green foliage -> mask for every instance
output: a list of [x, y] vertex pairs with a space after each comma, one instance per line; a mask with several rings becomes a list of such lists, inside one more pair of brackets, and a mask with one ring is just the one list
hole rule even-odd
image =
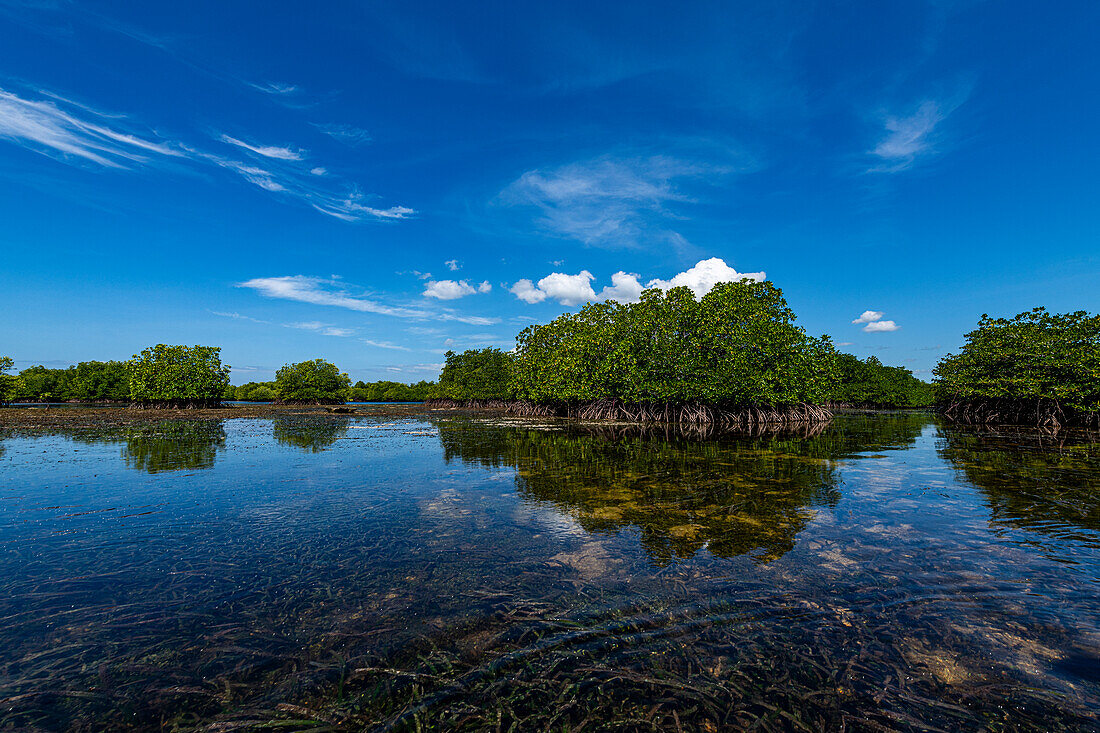
[[53, 369], [38, 365], [25, 368], [11, 384], [12, 396], [17, 399], [25, 400], [101, 402], [129, 402], [130, 396], [128, 365], [124, 362], [112, 361], [106, 362], [88, 361], [63, 369]]
[[345, 374], [341, 373], [335, 365], [322, 359], [315, 359], [294, 364], [288, 364], [276, 371], [275, 391], [279, 400], [284, 402], [343, 403], [345, 399], [345, 391], [350, 385], [350, 378]]
[[273, 380], [266, 382], [249, 382], [236, 387], [231, 387], [232, 391], [232, 396], [227, 395], [227, 399], [251, 402], [272, 402], [277, 399], [276, 384]]
[[474, 400], [513, 399], [514, 395], [511, 383], [514, 359], [512, 355], [495, 348], [487, 348], [480, 350], [468, 350], [458, 354], [452, 351], [446, 352], [444, 365], [439, 380], [439, 397], [457, 400]]
[[783, 405], [827, 402], [835, 382], [835, 353], [828, 337], [812, 338], [794, 324], [795, 317], [779, 289], [769, 282], [745, 281], [718, 284], [698, 302], [688, 287], [646, 290], [637, 304], [599, 303], [585, 305], [577, 314], [564, 314], [547, 325], [530, 327], [519, 334], [512, 384], [517, 396], [538, 402], [583, 402], [613, 398], [631, 402], [658, 401]]
[[994, 319], [983, 314], [976, 330], [966, 334], [966, 342], [959, 354], [947, 354], [934, 371], [942, 401], [949, 402], [961, 400], [1004, 399], [1023, 401], [1051, 401], [1063, 407], [1086, 412], [1100, 411], [1100, 317], [1081, 311], [1064, 314], [1050, 314], [1042, 307], [1011, 317]]
[[14, 362], [12, 358], [4, 356], [0, 358], [0, 405], [12, 400], [16, 390], [16, 377], [6, 373], [14, 369]]
[[862, 361], [850, 354], [838, 353], [836, 359], [838, 381], [833, 398], [834, 402], [852, 405], [884, 407], [925, 407], [932, 404], [934, 396], [932, 386], [913, 376], [911, 371], [902, 367], [884, 366], [874, 355]]
[[67, 395], [68, 399], [74, 399], [86, 402], [99, 402], [110, 401], [124, 402], [130, 400], [130, 389], [128, 368], [126, 362], [114, 361], [102, 362], [82, 362], [67, 370], [71, 375]]
[[219, 347], [171, 345], [160, 344], [144, 350], [130, 360], [129, 365], [131, 400], [145, 404], [164, 404], [179, 405], [216, 404], [220, 402], [229, 382], [229, 366], [221, 364]]
[[437, 386], [434, 382], [422, 381], [413, 384], [408, 384], [391, 381], [381, 381], [369, 383], [359, 381], [347, 391], [347, 397], [349, 402], [421, 402], [436, 396]]

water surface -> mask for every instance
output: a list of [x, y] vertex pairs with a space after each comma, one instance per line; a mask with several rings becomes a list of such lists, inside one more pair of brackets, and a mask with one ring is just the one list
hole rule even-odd
[[764, 730], [1083, 730], [1096, 728], [1100, 697], [1100, 449], [1080, 436], [950, 429], [924, 414], [842, 415], [826, 428], [776, 435], [704, 437], [618, 427], [595, 428], [467, 418], [389, 418], [378, 415], [162, 421], [106, 429], [93, 423], [0, 433], [0, 730], [196, 729], [352, 730], [377, 728], [711, 730], [757, 725]]

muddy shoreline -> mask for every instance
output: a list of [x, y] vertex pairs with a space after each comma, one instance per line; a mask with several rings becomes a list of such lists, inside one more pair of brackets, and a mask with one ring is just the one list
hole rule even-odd
[[[121, 426], [181, 420], [264, 419], [292, 416], [318, 417], [331, 415], [330, 408], [325, 406], [265, 405], [243, 405], [218, 408], [186, 409], [147, 409], [116, 407], [8, 407], [0, 408], [0, 428], [39, 428], [46, 429], [57, 426], [101, 425], [106, 426]], [[368, 417], [372, 416], [401, 417], [440, 412], [420, 405], [379, 405], [367, 407], [355, 407], [350, 416]], [[468, 410], [468, 412], [492, 413], [491, 410]]]

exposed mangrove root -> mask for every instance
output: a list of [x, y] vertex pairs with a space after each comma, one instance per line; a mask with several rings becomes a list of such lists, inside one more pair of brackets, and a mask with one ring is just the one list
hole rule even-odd
[[759, 425], [800, 425], [826, 422], [832, 419], [831, 411], [821, 406], [806, 404], [782, 406], [756, 405], [732, 405], [659, 401], [632, 403], [614, 399], [587, 402], [546, 404], [522, 401], [486, 400], [432, 400], [425, 403], [428, 408], [461, 409], [503, 409], [507, 414], [519, 417], [557, 417], [591, 421], [614, 421], [647, 424], [707, 425], [725, 429], [750, 430]]
[[940, 413], [950, 421], [965, 424], [991, 424], [1024, 425], [1055, 429], [1062, 427], [1100, 428], [1100, 412], [1075, 410], [1061, 405], [1055, 400], [974, 399], [955, 401], [939, 408]]

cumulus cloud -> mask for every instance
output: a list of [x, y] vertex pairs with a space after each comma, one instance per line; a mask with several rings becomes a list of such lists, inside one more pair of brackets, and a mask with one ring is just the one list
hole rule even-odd
[[885, 313], [880, 311], [866, 310], [856, 319], [852, 321], [852, 324], [865, 324], [862, 330], [869, 333], [880, 332], [890, 332], [898, 330], [900, 327], [892, 320], [881, 320]]
[[852, 324], [864, 324], [879, 320], [883, 317], [884, 313], [879, 311], [866, 310], [856, 319], [852, 321]]
[[223, 133], [219, 138], [222, 142], [242, 148], [264, 157], [280, 160], [299, 161], [305, 157], [305, 152], [300, 150], [295, 150], [288, 147], [253, 145], [240, 140]]
[[452, 271], [457, 271], [461, 266], [460, 262], [456, 259], [452, 259], [443, 263]]
[[574, 275], [569, 275], [562, 273], [553, 273], [539, 280], [536, 287], [538, 291], [566, 306], [571, 306], [595, 299], [595, 293], [590, 285], [595, 276], [586, 270]]
[[525, 278], [516, 282], [508, 291], [512, 293], [519, 299], [530, 304], [540, 303], [547, 298], [547, 294], [538, 289], [531, 280]]
[[428, 282], [423, 293], [425, 297], [430, 297], [442, 300], [451, 300], [460, 298], [478, 292], [476, 288], [470, 285], [468, 281], [464, 280], [460, 281], [449, 280], [433, 281]]
[[699, 261], [695, 266], [668, 279], [652, 279], [643, 288], [639, 275], [620, 271], [611, 276], [612, 285], [603, 287], [598, 296], [590, 285], [595, 278], [587, 269], [576, 275], [553, 273], [534, 283], [529, 279], [520, 279], [509, 289], [517, 298], [531, 304], [538, 303], [550, 298], [568, 306], [596, 300], [614, 300], [625, 303], [637, 302], [644, 288], [657, 288], [665, 290], [675, 287], [686, 286], [698, 297], [705, 295], [717, 284], [723, 282], [735, 282], [745, 279], [761, 282], [767, 277], [765, 272], [742, 273], [729, 266], [720, 257]]
[[695, 266], [674, 276], [669, 280], [654, 279], [647, 283], [647, 288], [659, 288], [666, 290], [675, 287], [685, 286], [692, 290], [696, 297], [701, 297], [707, 293], [717, 284], [723, 282], [735, 282], [746, 279], [758, 282], [766, 280], [766, 272], [741, 273], [726, 264], [723, 259], [715, 257], [698, 262]]
[[587, 244], [633, 244], [654, 221], [670, 218], [669, 205], [691, 200], [674, 186], [677, 180], [698, 176], [709, 170], [700, 165], [663, 156], [620, 159], [605, 157], [548, 169], [537, 169], [526, 172], [504, 189], [497, 199], [507, 205], [533, 207], [538, 213], [537, 222], [552, 234], [581, 241]]
[[638, 301], [644, 288], [639, 280], [639, 275], [620, 271], [611, 276], [612, 285], [604, 287], [600, 292], [598, 298], [602, 300], [613, 300], [624, 303], [630, 303]]
[[900, 327], [892, 320], [881, 320], [868, 323], [862, 330], [865, 332], [871, 333], [876, 332], [890, 332], [898, 330]]

